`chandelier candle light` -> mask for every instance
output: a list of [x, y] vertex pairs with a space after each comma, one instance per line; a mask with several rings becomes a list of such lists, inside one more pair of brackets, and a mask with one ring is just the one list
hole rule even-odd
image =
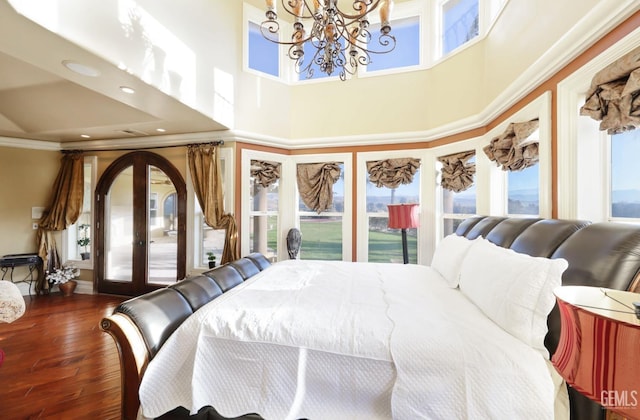
[[[355, 0], [347, 11], [338, 7], [338, 0], [281, 0], [282, 7], [289, 14], [294, 17], [293, 32], [290, 42], [273, 40], [272, 35], [279, 32], [280, 26], [276, 10], [276, 0], [266, 0], [267, 7], [266, 16], [267, 20], [261, 24], [261, 32], [266, 39], [276, 43], [289, 46], [288, 55], [295, 63], [296, 71], [300, 74], [306, 74], [306, 78], [312, 78], [314, 73], [313, 63], [323, 72], [331, 76], [336, 70], [341, 80], [346, 80], [346, 73], [354, 75], [359, 64], [364, 65], [371, 63], [371, 54], [382, 54], [391, 52], [395, 48], [396, 38], [390, 34], [391, 28], [389, 22], [394, 0]], [[369, 30], [368, 15], [376, 9], [379, 9], [381, 27], [378, 39], [379, 49], [371, 49], [372, 36]], [[316, 49], [312, 57], [305, 60], [304, 45], [309, 45]], [[304, 20], [310, 20], [309, 32], [305, 29]], [[342, 5], [347, 2], [342, 0]]]

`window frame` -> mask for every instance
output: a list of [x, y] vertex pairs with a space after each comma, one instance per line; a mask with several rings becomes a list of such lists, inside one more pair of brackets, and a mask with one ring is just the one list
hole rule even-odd
[[[558, 217], [565, 219], [582, 219], [594, 222], [610, 221], [611, 196], [610, 191], [610, 149], [608, 145], [607, 133], [599, 130], [599, 123], [589, 117], [579, 115], [579, 109], [584, 103], [586, 94], [594, 74], [614, 61], [636, 48], [640, 40], [640, 32], [635, 31], [595, 57], [557, 85], [557, 102], [558, 138], [563, 140], [557, 143], [557, 161], [562, 163], [558, 168]], [[629, 220], [623, 220], [628, 223], [634, 223]]]
[[[396, 4], [392, 16], [392, 21], [408, 17], [417, 16], [419, 20], [420, 39], [421, 43], [419, 53], [420, 57], [418, 65], [381, 70], [367, 71], [365, 66], [358, 66], [356, 78], [363, 78], [425, 70], [477, 43], [485, 38], [510, 0], [479, 0], [479, 34], [471, 40], [459, 46], [443, 57], [439, 35], [441, 31], [440, 6], [445, 0], [411, 0]], [[266, 20], [264, 8], [260, 8], [244, 3], [243, 8], [243, 32], [242, 36], [243, 52], [243, 70], [258, 77], [262, 77], [291, 85], [298, 85], [320, 83], [326, 83], [340, 80], [337, 75], [315, 79], [300, 79], [294, 67], [294, 62], [287, 55], [288, 47], [279, 45], [278, 61], [280, 76], [278, 77], [249, 68], [248, 25], [249, 20], [257, 25]], [[279, 39], [290, 39], [292, 30], [283, 24], [278, 35]], [[373, 11], [370, 16], [370, 24], [379, 24], [379, 15]], [[354, 77], [346, 72], [346, 79]]]
[[437, 54], [436, 58], [440, 59], [449, 56], [462, 49], [465, 45], [470, 44], [475, 41], [483, 35], [482, 28], [483, 13], [482, 12], [486, 5], [491, 3], [487, 0], [478, 0], [478, 35], [467, 41], [455, 47], [451, 50], [445, 53], [444, 50], [444, 44], [445, 40], [443, 32], [444, 26], [444, 8], [447, 3], [455, 0], [438, 0], [437, 3], [434, 21], [437, 23], [433, 26], [437, 27], [437, 31], [435, 35], [437, 46], [435, 50]]
[[[64, 262], [72, 262], [77, 268], [82, 269], [92, 270], [94, 265], [94, 253], [90, 251], [90, 257], [86, 260], [72, 258], [70, 252], [70, 247], [76, 244], [77, 237], [76, 234], [76, 222], [62, 232], [62, 253], [61, 257]], [[89, 200], [90, 227], [92, 231], [95, 225], [95, 206], [94, 199], [97, 180], [97, 156], [93, 155], [85, 156], [83, 165], [90, 165], [90, 185], [91, 196]], [[93, 235], [89, 237], [94, 240]]]
[[[282, 203], [285, 198], [283, 191], [283, 181], [285, 189], [287, 185], [285, 178], [285, 156], [279, 154], [249, 150], [243, 150], [241, 167], [243, 168], [241, 187], [242, 214], [241, 227], [241, 232], [242, 254], [246, 255], [250, 253], [251, 234], [250, 225], [250, 220], [251, 216], [260, 215], [270, 215], [277, 213], [276, 242], [277, 240], [275, 260], [281, 260], [285, 257], [286, 251], [286, 247], [283, 243], [283, 236], [282, 232], [283, 220], [283, 208]], [[281, 175], [278, 185], [278, 208], [277, 212], [269, 211], [262, 212], [253, 210], [250, 205], [251, 201], [251, 180], [250, 169], [252, 160], [262, 160], [280, 163], [281, 167]]]
[[[188, 165], [188, 152], [185, 150], [185, 161], [187, 165], [187, 175], [186, 179], [187, 189], [187, 228], [186, 226], [187, 235], [192, 234], [192, 239], [187, 241], [187, 263], [186, 272], [202, 272], [208, 270], [208, 266], [203, 265], [199, 260], [199, 256], [203, 254], [202, 219], [201, 213], [197, 212], [198, 204], [193, 187], [193, 183]], [[224, 208], [225, 213], [234, 214], [234, 195], [235, 190], [234, 173], [234, 151], [233, 147], [219, 147], [220, 161], [224, 161], [224, 169], [222, 174], [223, 186]]]
[[[352, 167], [353, 153], [336, 153], [334, 154], [325, 154], [299, 155], [291, 157], [290, 176], [293, 180], [293, 202], [295, 213], [294, 227], [300, 229], [300, 212], [299, 207], [300, 201], [296, 178], [296, 169], [298, 164], [328, 162], [339, 162], [343, 164], [344, 200], [344, 205], [342, 213], [342, 261], [352, 261], [352, 226], [353, 222], [352, 187], [353, 168]], [[320, 215], [337, 215], [337, 212], [324, 212]]]
[[[418, 27], [420, 44], [418, 52], [419, 57], [418, 64], [416, 65], [369, 71], [366, 66], [359, 66], [357, 72], [358, 78], [363, 78], [388, 75], [391, 74], [398, 74], [425, 69], [427, 64], [427, 57], [429, 57], [428, 48], [432, 44], [431, 39], [433, 36], [433, 32], [425, 29], [428, 21], [428, 14], [425, 2], [413, 1], [397, 4], [395, 5], [391, 17], [391, 35], [393, 35], [393, 22], [402, 19], [417, 17], [419, 28]], [[370, 26], [379, 25], [380, 19], [378, 14], [374, 13], [371, 15]], [[377, 39], [373, 35], [372, 39]]]
[[[417, 228], [417, 264], [427, 264], [425, 255], [430, 249], [427, 237], [422, 232], [431, 231], [432, 223], [428, 220], [429, 208], [425, 202], [425, 197], [429, 197], [428, 188], [430, 184], [429, 175], [430, 171], [425, 169], [433, 166], [426, 149], [415, 150], [406, 149], [400, 150], [373, 152], [362, 152], [357, 154], [357, 171], [359, 175], [357, 181], [358, 196], [356, 198], [357, 208], [362, 210], [358, 212], [357, 223], [357, 247], [356, 254], [358, 262], [368, 262], [369, 238], [370, 214], [367, 210], [367, 200], [366, 189], [368, 174], [366, 162], [395, 158], [403, 158], [410, 157], [420, 159], [421, 163], [418, 179], [413, 180], [419, 182], [420, 227]], [[383, 217], [383, 213], [375, 213], [374, 217]]]
[[[275, 76], [249, 67], [249, 56], [250, 52], [249, 45], [249, 24], [250, 22], [260, 27], [261, 23], [266, 20], [265, 14], [265, 10], [261, 10], [244, 2], [243, 7], [243, 30], [242, 34], [243, 56], [243, 70], [248, 73], [268, 79], [282, 82], [288, 79], [288, 67], [282, 57], [288, 58], [284, 52], [283, 46], [277, 44], [278, 50], [278, 64], [279, 76]], [[281, 41], [284, 32], [281, 31], [274, 35]]]

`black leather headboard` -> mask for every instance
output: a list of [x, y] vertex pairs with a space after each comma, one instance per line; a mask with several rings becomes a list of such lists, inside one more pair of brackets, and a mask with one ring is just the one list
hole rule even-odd
[[[620, 223], [592, 223], [579, 220], [533, 219], [476, 216], [465, 220], [458, 227], [455, 234], [472, 239], [481, 236], [496, 244], [515, 251], [534, 256], [566, 259], [569, 265], [562, 278], [563, 285], [581, 285], [624, 290], [635, 290], [640, 274], [640, 226]], [[598, 405], [590, 401], [570, 388], [571, 419], [597, 419], [604, 418], [604, 410]], [[551, 356], [556, 351], [560, 335], [560, 316], [556, 305], [548, 317], [548, 332], [545, 338], [545, 344]]]

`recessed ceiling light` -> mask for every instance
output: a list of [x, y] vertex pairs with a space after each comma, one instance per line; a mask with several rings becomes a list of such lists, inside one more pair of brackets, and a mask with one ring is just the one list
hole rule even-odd
[[61, 61], [66, 68], [78, 74], [86, 76], [95, 77], [99, 76], [101, 74], [99, 70], [83, 64], [68, 60]]
[[92, 137], [91, 136], [86, 134], [83, 134], [79, 136], [83, 138], [87, 139]]
[[125, 86], [121, 86], [120, 89], [122, 91], [125, 93], [131, 94], [135, 93], [135, 90], [133, 88]]
[[167, 131], [166, 130], [162, 128], [157, 128], [156, 131], [159, 132], [163, 133]]

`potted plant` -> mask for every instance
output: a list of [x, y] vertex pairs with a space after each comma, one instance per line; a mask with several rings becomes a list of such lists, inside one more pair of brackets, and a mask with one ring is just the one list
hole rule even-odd
[[210, 251], [206, 253], [208, 257], [208, 262], [210, 270], [211, 269], [215, 268], [216, 264], [216, 255], [211, 251]]
[[53, 272], [47, 272], [46, 277], [50, 284], [58, 284], [59, 287], [64, 296], [71, 296], [74, 292], [78, 282], [72, 279], [78, 277], [80, 273], [79, 269], [72, 264], [66, 264], [59, 268], [55, 268]]
[[82, 260], [86, 260], [90, 259], [90, 252], [88, 252], [88, 246], [90, 243], [89, 233], [89, 229], [90, 225], [88, 224], [82, 224], [77, 227], [81, 237], [77, 240], [77, 244], [83, 248], [84, 252], [80, 253]]

